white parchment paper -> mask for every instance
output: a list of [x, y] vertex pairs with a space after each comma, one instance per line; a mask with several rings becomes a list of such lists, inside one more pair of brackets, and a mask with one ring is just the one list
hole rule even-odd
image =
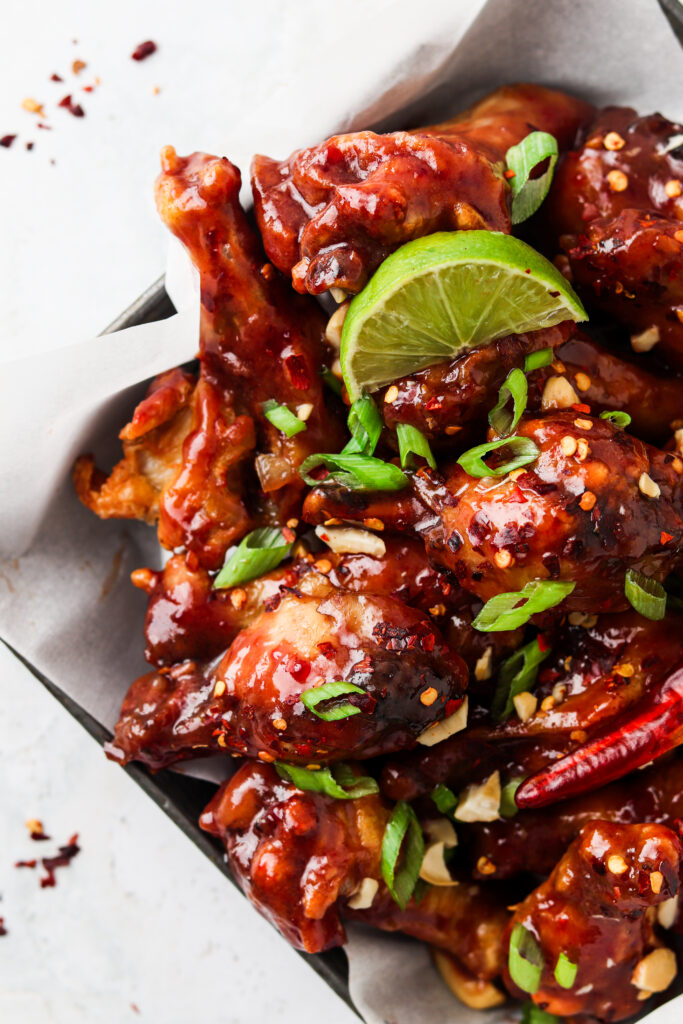
[[[146, 600], [128, 581], [133, 568], [160, 563], [154, 531], [138, 523], [100, 521], [77, 502], [68, 475], [76, 453], [93, 450], [101, 466], [111, 465], [119, 456], [118, 431], [127, 420], [149, 377], [195, 355], [197, 349], [198, 293], [194, 276], [174, 247], [167, 283], [179, 313], [171, 319], [84, 341], [39, 357], [0, 365], [0, 635], [102, 723], [112, 727], [128, 683], [147, 667], [142, 657], [142, 626]], [[377, 54], [370, 67], [353, 65], [354, 18], [340, 19], [336, 45], [347, 46], [351, 61], [344, 87], [321, 90], [317, 103], [304, 110], [293, 103], [291, 124], [273, 126], [272, 138], [259, 141], [260, 150], [284, 158], [289, 148], [343, 128], [410, 126], [455, 112], [485, 92], [510, 81], [529, 80], [573, 91], [599, 104], [617, 103], [683, 120], [683, 54], [655, 0], [429, 0], [424, 5], [424, 28], [418, 40], [401, 31], [401, 11], [411, 0], [367, 0], [367, 15], [377, 34]], [[508, 1010], [482, 1016], [457, 1005], [433, 970], [427, 951], [417, 943], [395, 937], [379, 937], [354, 926], [348, 947], [352, 996], [368, 1024], [500, 1023]], [[651, 1024], [674, 1024], [683, 1014], [683, 999], [675, 999], [651, 1014]], [[291, 54], [291, 64], [305, 76], [307, 37], [295, 41], [301, 52]], [[226, 126], [225, 154], [244, 156], [245, 139], [232, 137]], [[231, 77], [250, 74], [233, 62], [226, 69], [226, 90]]]

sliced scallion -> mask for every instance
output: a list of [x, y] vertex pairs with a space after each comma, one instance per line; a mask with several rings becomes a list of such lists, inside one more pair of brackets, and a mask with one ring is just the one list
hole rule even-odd
[[663, 619], [666, 613], [667, 596], [663, 586], [655, 580], [633, 569], [626, 571], [624, 588], [626, 597], [634, 609], [646, 618], [655, 621]]
[[408, 424], [400, 423], [396, 429], [401, 465], [404, 469], [415, 466], [415, 456], [423, 458], [431, 468], [436, 469], [436, 462], [427, 439], [420, 430]]
[[[508, 437], [515, 429], [527, 405], [528, 386], [525, 374], [518, 368], [511, 370], [499, 391], [499, 401], [490, 411], [488, 415], [489, 423], [500, 437]], [[511, 398], [513, 402], [513, 411], [508, 410], [507, 405]]]
[[524, 369], [524, 373], [527, 374], [551, 364], [554, 358], [554, 352], [552, 348], [548, 347], [528, 354], [525, 358]]
[[532, 690], [536, 683], [540, 664], [549, 656], [551, 647], [541, 651], [537, 638], [534, 639], [514, 652], [502, 665], [499, 671], [497, 684], [491, 707], [492, 714], [500, 721], [507, 719], [513, 713], [514, 703], [513, 698], [522, 692]]
[[471, 625], [480, 631], [502, 631], [516, 628], [528, 622], [532, 615], [557, 605], [574, 590], [575, 583], [568, 581], [542, 581], [537, 580], [528, 582], [521, 591], [501, 593], [490, 599], [479, 612]]
[[523, 924], [519, 923], [513, 927], [510, 940], [508, 966], [511, 978], [522, 991], [532, 995], [539, 990], [544, 963], [541, 949], [534, 935]]
[[[457, 461], [469, 476], [478, 478], [503, 476], [516, 469], [534, 462], [540, 454], [540, 450], [530, 438], [517, 436], [513, 436], [482, 444], [470, 449], [461, 455]], [[491, 468], [483, 461], [485, 456], [503, 447], [507, 448], [511, 457], [508, 461], [495, 468]]]
[[600, 418], [614, 423], [617, 427], [624, 428], [630, 425], [632, 419], [630, 415], [623, 411], [605, 411], [600, 414]]
[[[518, 144], [508, 149], [505, 157], [507, 168], [515, 174], [509, 180], [512, 193], [511, 218], [513, 224], [521, 223], [530, 217], [541, 205], [549, 190], [558, 156], [558, 143], [554, 136], [545, 132], [532, 132]], [[529, 176], [544, 160], [548, 160], [548, 166], [545, 172], [539, 177], [533, 179]]]
[[573, 963], [564, 952], [560, 952], [554, 972], [555, 979], [562, 988], [569, 989], [574, 985], [578, 970], [578, 964]]
[[410, 805], [404, 801], [398, 801], [385, 829], [381, 853], [381, 870], [382, 876], [395, 902], [404, 910], [415, 888], [424, 855], [424, 841], [421, 828], [414, 811]]
[[[374, 490], [389, 491], [400, 490], [408, 484], [408, 479], [397, 466], [373, 457], [354, 452], [350, 453], [344, 452], [337, 454], [315, 454], [308, 457], [299, 467], [299, 473], [310, 487], [322, 484], [338, 484], [352, 490]], [[310, 475], [311, 470], [324, 465], [329, 471], [329, 475], [322, 479], [316, 479]]]
[[332, 681], [305, 691], [301, 693], [301, 700], [308, 709], [319, 718], [325, 721], [337, 721], [361, 713], [361, 709], [353, 705], [348, 700], [326, 710], [318, 710], [317, 706], [322, 702], [350, 693], [364, 693], [363, 689], [354, 684], [343, 680], [338, 681]]
[[379, 440], [382, 429], [382, 420], [374, 400], [368, 395], [364, 395], [352, 404], [347, 417], [348, 428], [351, 434], [351, 439], [343, 449], [343, 453], [360, 453], [365, 455], [372, 456]]
[[285, 405], [278, 403], [275, 399], [270, 399], [262, 403], [262, 410], [267, 420], [274, 426], [289, 438], [305, 430], [306, 430], [306, 423], [300, 419]]
[[432, 791], [430, 795], [437, 808], [441, 813], [451, 817], [458, 804], [458, 798], [452, 790], [444, 784], [440, 782]]
[[231, 588], [261, 576], [275, 569], [288, 554], [292, 545], [284, 540], [281, 530], [276, 528], [261, 528], [251, 532], [244, 537], [239, 545], [228, 558], [213, 582], [213, 589]]
[[501, 791], [500, 809], [499, 810], [500, 816], [506, 819], [512, 818], [518, 813], [519, 809], [516, 804], [515, 799], [516, 792], [524, 780], [521, 778], [515, 778], [507, 782]]
[[348, 766], [340, 763], [330, 768], [312, 769], [277, 761], [275, 767], [280, 777], [302, 790], [322, 793], [336, 799], [355, 799], [377, 793], [379, 789], [377, 782], [368, 776], [356, 777]]

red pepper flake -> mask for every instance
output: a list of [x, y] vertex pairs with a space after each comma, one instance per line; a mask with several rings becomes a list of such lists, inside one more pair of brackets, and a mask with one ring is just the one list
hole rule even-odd
[[317, 648], [324, 657], [329, 658], [333, 657], [336, 651], [335, 647], [332, 643], [327, 641], [324, 641], [317, 644]]
[[59, 74], [55, 73], [53, 73], [50, 77], [50, 81], [57, 82], [63, 82], [64, 80]]
[[504, 175], [505, 179], [509, 180], [515, 177], [517, 173], [512, 170], [513, 169], [509, 169], [504, 172]]
[[87, 93], [91, 93], [94, 91], [94, 87], [90, 85], [88, 86], [83, 87], [83, 91]]
[[34, 147], [34, 143], [32, 142], [27, 142], [25, 146], [25, 147], [27, 151], [31, 151]]
[[431, 397], [426, 403], [424, 408], [428, 411], [436, 411], [441, 409], [443, 404], [441, 399], [437, 397]]
[[52, 130], [51, 126], [47, 124], [42, 122], [38, 122], [37, 125], [38, 128], [44, 130]]
[[34, 869], [37, 865], [37, 859], [32, 859], [30, 860], [20, 860], [14, 863], [14, 868], [27, 868]]
[[58, 104], [58, 106], [66, 109], [75, 117], [83, 117], [85, 113], [82, 107], [78, 104], [74, 104], [71, 94], [66, 94]]
[[448, 717], [456, 711], [460, 707], [462, 703], [462, 699], [449, 699], [445, 705], [444, 713], [445, 717]]
[[157, 44], [148, 39], [137, 46], [131, 55], [131, 58], [136, 61], [141, 61], [147, 58], [157, 51]]
[[9, 134], [0, 138], [0, 146], [5, 148], [9, 148], [16, 139], [16, 134]]
[[8, 934], [7, 930], [4, 925], [4, 918], [0, 917], [0, 937]]
[[289, 544], [293, 543], [296, 538], [296, 535], [294, 531], [288, 527], [284, 527], [282, 530], [282, 535], [284, 540]]
[[311, 379], [304, 359], [301, 355], [291, 354], [284, 358], [285, 367], [293, 387], [297, 390], [307, 390], [311, 385]]
[[537, 637], [537, 640], [539, 651], [543, 653], [548, 650], [550, 645], [548, 640], [545, 634], [539, 633]]
[[41, 860], [42, 865], [46, 872], [46, 875], [40, 878], [40, 888], [56, 887], [56, 879], [55, 872], [56, 868], [68, 866], [70, 862], [80, 851], [78, 844], [78, 834], [76, 833], [71, 837], [66, 845], [58, 848], [59, 852], [56, 856], [43, 858]]
[[590, 406], [583, 403], [574, 403], [571, 407], [574, 411], [586, 414], [591, 412]]
[[665, 545], [673, 539], [672, 535], [666, 532], [662, 531], [660, 535], [660, 544]]
[[510, 495], [507, 500], [514, 503], [527, 503], [528, 499], [524, 495], [518, 485], [516, 485], [515, 488]]

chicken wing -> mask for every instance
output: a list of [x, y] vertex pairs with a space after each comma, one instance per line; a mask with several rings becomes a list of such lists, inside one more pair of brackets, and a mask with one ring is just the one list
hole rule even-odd
[[476, 228], [510, 231], [509, 188], [502, 172], [505, 151], [535, 129], [553, 133], [563, 148], [572, 145], [579, 126], [590, 116], [592, 108], [571, 96], [535, 85], [518, 85], [501, 88], [452, 121], [425, 128], [381, 135], [368, 131], [336, 136], [319, 145], [295, 152], [283, 162], [256, 155], [252, 165], [252, 185], [258, 223], [269, 258], [282, 271], [291, 275], [295, 290], [317, 294], [334, 287], [357, 293], [384, 258], [406, 241], [437, 231]]
[[[540, 955], [542, 966], [539, 986], [530, 998], [547, 1012], [561, 1016], [588, 1015], [603, 1021], [619, 1021], [640, 1011], [644, 998], [669, 986], [676, 973], [676, 955], [658, 943], [647, 911], [678, 894], [682, 849], [679, 839], [669, 828], [654, 824], [621, 825], [598, 821], [585, 826], [548, 879], [516, 908], [511, 924], [511, 934], [528, 936]], [[557, 980], [556, 966], [563, 955], [576, 971], [570, 986]], [[510, 992], [518, 998], [525, 995], [506, 968], [503, 978]]]
[[608, 107], [601, 111], [586, 130], [582, 146], [566, 155], [557, 170], [546, 210], [560, 248], [566, 253], [572, 277], [587, 302], [604, 310], [628, 328], [635, 350], [651, 349], [679, 367], [683, 366], [683, 153], [681, 142], [683, 127], [657, 114], [640, 118], [632, 108]]
[[[326, 795], [298, 790], [293, 784], [281, 780], [272, 767], [250, 763], [243, 765], [232, 779], [222, 787], [201, 816], [200, 825], [225, 843], [231, 869], [245, 892], [262, 913], [297, 947], [313, 953], [345, 942], [343, 917], [357, 918], [383, 930], [404, 932], [452, 952], [475, 977], [490, 978], [500, 974], [504, 955], [503, 936], [509, 916], [503, 904], [477, 884], [465, 883], [447, 888], [429, 887], [419, 902], [411, 900], [403, 912], [392, 899], [380, 876], [381, 840], [391, 811], [377, 795], [351, 800], [335, 800]], [[354, 897], [367, 879], [375, 893], [367, 909], [353, 909]]]

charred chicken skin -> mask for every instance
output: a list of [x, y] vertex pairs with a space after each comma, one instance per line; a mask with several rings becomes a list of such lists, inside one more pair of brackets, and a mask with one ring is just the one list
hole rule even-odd
[[508, 148], [520, 142], [532, 129], [553, 133], [564, 148], [571, 145], [581, 124], [591, 115], [591, 107], [580, 101], [540, 86], [524, 84], [501, 88], [452, 121], [412, 131], [380, 135], [368, 131], [336, 136], [319, 145], [295, 152], [282, 163], [263, 156], [253, 158], [252, 183], [257, 219], [268, 256], [279, 269], [291, 276], [296, 291], [317, 294], [334, 287], [357, 293], [382, 260], [404, 242], [441, 230], [481, 228], [510, 232], [509, 187], [503, 175], [503, 159]]
[[[261, 912], [298, 948], [315, 953], [345, 943], [348, 920], [423, 940], [455, 994], [471, 1007], [497, 1007], [510, 994], [558, 1017], [609, 1024], [632, 1015], [676, 976], [675, 956], [664, 944], [665, 928], [680, 927], [683, 710], [683, 615], [680, 597], [683, 556], [683, 375], [683, 163], [680, 125], [615, 107], [598, 112], [579, 99], [533, 84], [501, 88], [449, 122], [408, 131], [341, 134], [281, 161], [255, 156], [251, 179], [260, 238], [239, 203], [240, 173], [226, 158], [164, 150], [155, 196], [161, 217], [200, 273], [201, 311], [198, 363], [157, 376], [120, 435], [124, 455], [107, 477], [84, 455], [73, 470], [78, 497], [100, 517], [138, 518], [154, 526], [169, 555], [161, 568], [138, 568], [131, 580], [149, 598], [144, 633], [150, 670], [126, 694], [107, 755], [122, 764], [137, 760], [153, 770], [218, 753], [227, 778], [201, 816], [201, 826], [223, 845], [234, 877]], [[341, 334], [347, 303], [328, 322], [313, 295], [360, 292], [383, 260], [409, 239], [471, 228], [500, 232], [496, 259], [511, 291], [492, 290], [471, 275], [472, 321], [438, 327], [437, 356], [458, 355], [393, 381], [368, 400], [361, 382], [392, 379], [370, 364], [422, 342], [389, 304], [385, 340], [382, 302], [366, 291]], [[530, 227], [588, 304], [617, 322], [579, 329], [572, 320], [487, 341], [486, 316], [496, 301], [497, 334], [584, 313], [554, 268], [508, 235], [520, 221], [519, 195], [539, 195], [548, 163], [523, 173], [508, 151], [536, 130], [554, 134], [560, 155], [550, 197]], [[504, 319], [531, 279], [541, 315]], [[363, 302], [376, 319], [361, 346]], [[419, 284], [429, 321], [430, 269]], [[362, 357], [350, 372], [352, 333]], [[485, 231], [467, 241], [490, 246]]]
[[[279, 593], [250, 625], [240, 631], [218, 664], [185, 661], [137, 679], [127, 694], [109, 753], [119, 761], [141, 760], [155, 769], [180, 759], [220, 749], [266, 760], [327, 763], [344, 758], [363, 758], [413, 745], [425, 729], [457, 710], [467, 685], [467, 669], [460, 656], [448, 648], [428, 616], [388, 596], [344, 592], [328, 586], [313, 597], [296, 589], [282, 597]], [[351, 693], [349, 702], [359, 711], [338, 721], [325, 721], [302, 703], [302, 694], [341, 679], [360, 690]]]

